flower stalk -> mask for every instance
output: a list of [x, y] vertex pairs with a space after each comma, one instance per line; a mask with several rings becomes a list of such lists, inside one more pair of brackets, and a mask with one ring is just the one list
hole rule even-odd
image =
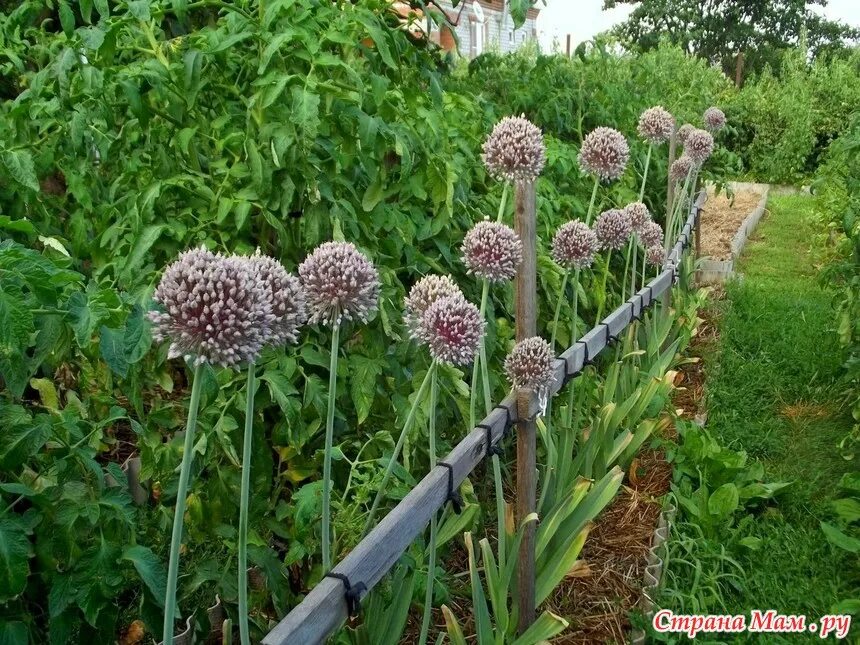
[[325, 440], [323, 477], [322, 524], [322, 556], [323, 570], [327, 572], [331, 569], [331, 521], [330, 517], [331, 489], [331, 466], [333, 446], [333, 436], [337, 381], [337, 373], [339, 346], [340, 324], [336, 321], [332, 328], [331, 352], [330, 356], [328, 401]]
[[250, 362], [247, 372], [245, 423], [243, 445], [241, 477], [240, 510], [238, 537], [238, 617], [240, 632], [240, 638], [242, 645], [250, 645], [249, 627], [247, 557], [249, 514], [250, 482], [255, 388], [255, 364]]

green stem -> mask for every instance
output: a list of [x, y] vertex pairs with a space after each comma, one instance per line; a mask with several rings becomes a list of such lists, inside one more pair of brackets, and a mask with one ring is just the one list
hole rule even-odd
[[497, 217], [497, 222], [502, 222], [504, 216], [505, 210], [509, 189], [509, 183], [505, 182], [503, 186], [503, 190], [501, 198], [498, 212]]
[[165, 602], [165, 610], [162, 641], [164, 645], [172, 645], [177, 602], [177, 588], [179, 561], [186, 500], [193, 458], [194, 435], [196, 429], [198, 412], [202, 390], [202, 364], [195, 367], [183, 448], [183, 452], [172, 531]]
[[333, 446], [333, 434], [337, 378], [337, 366], [338, 362], [340, 325], [336, 322], [333, 327], [332, 332], [329, 387], [324, 459], [323, 480], [322, 529], [322, 557], [323, 571], [328, 572], [331, 568], [330, 509], [331, 487], [331, 461]]
[[[564, 275], [555, 310], [550, 345], [554, 352], [557, 333], [558, 325], [562, 303], [565, 298], [567, 285], [569, 278], [570, 270], [566, 269]], [[572, 342], [575, 339], [571, 339]]]
[[421, 385], [408, 414], [392, 455], [387, 464], [383, 479], [378, 489], [364, 527], [362, 536], [366, 535], [372, 526], [374, 519], [387, 488], [388, 483], [393, 472], [394, 466], [398, 459], [402, 450], [405, 439], [414, 422], [415, 415], [428, 386], [436, 369], [435, 360], [431, 365]]
[[[573, 314], [571, 322], [571, 344], [575, 343], [577, 339], [578, 311], [578, 302], [579, 284], [580, 270], [578, 267], [574, 273], [574, 279]], [[565, 416], [565, 424], [569, 429], [573, 411], [572, 411], [574, 402], [575, 382], [571, 382], [569, 389], [569, 401]]]
[[647, 156], [643, 174], [642, 184], [640, 189], [638, 202], [643, 202], [644, 195], [648, 174], [653, 148], [653, 144], [649, 144]]
[[[421, 645], [426, 645], [432, 611], [433, 593], [435, 578], [436, 542], [437, 524], [437, 513], [435, 512], [431, 515], [430, 530], [430, 538], [424, 608], [419, 643]], [[429, 430], [429, 455], [431, 472], [436, 466], [436, 407], [438, 392], [438, 380], [435, 371], [431, 380]]]
[[[506, 557], [505, 512], [504, 489], [502, 483], [502, 477], [500, 461], [498, 455], [493, 455], [492, 460], [494, 475], [495, 492], [497, 516], [497, 528], [498, 558], [499, 566], [503, 569]], [[489, 415], [493, 407], [491, 394], [485, 336], [480, 340], [479, 351], [485, 414]], [[485, 303], [482, 298], [481, 316], [484, 317]], [[475, 424], [469, 429], [474, 428]]]
[[605, 304], [607, 299], [606, 289], [611, 255], [611, 249], [607, 250], [606, 261], [603, 272], [601, 288], [602, 298], [599, 303], [595, 324], [598, 324], [602, 319], [602, 314], [605, 308]]
[[642, 274], [642, 288], [644, 288], [647, 281], [647, 276], [646, 272], [647, 266], [647, 255], [646, 251], [643, 251], [642, 264], [641, 262]]
[[621, 295], [622, 301], [625, 299], [626, 293], [628, 276], [633, 248], [634, 248], [635, 244], [632, 234], [631, 234], [625, 254], [625, 266], [623, 275]]
[[637, 243], [633, 242], [633, 256], [631, 266], [631, 289], [630, 296], [631, 298], [636, 294], [637, 290], [637, 267], [638, 245]]
[[591, 226], [591, 219], [596, 201], [597, 194], [599, 185], [599, 177], [596, 177], [595, 180], [591, 196], [589, 207], [587, 212], [585, 221], [586, 225]]
[[[479, 356], [473, 363], [473, 371], [471, 383], [469, 430], [477, 425], [477, 387], [480, 363], [485, 360], [485, 352], [484, 337], [480, 339], [479, 352]], [[485, 280], [483, 282], [481, 299], [480, 304], [480, 314], [482, 319], [484, 319], [488, 300], [489, 290], [489, 281]], [[487, 401], [490, 396], [488, 381], [484, 383], [484, 397]]]
[[238, 542], [238, 616], [240, 632], [241, 645], [250, 645], [250, 640], [248, 618], [248, 597], [247, 554], [249, 511], [250, 481], [255, 385], [255, 366], [252, 362], [248, 367], [246, 395], [245, 426], [244, 432], [241, 477], [240, 512]]

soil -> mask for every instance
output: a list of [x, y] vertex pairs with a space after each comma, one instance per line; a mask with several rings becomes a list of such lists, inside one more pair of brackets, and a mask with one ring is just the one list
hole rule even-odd
[[738, 191], [730, 198], [723, 194], [709, 196], [702, 213], [701, 224], [701, 255], [717, 260], [726, 260], [731, 259], [731, 242], [744, 220], [756, 207], [761, 199], [761, 195], [751, 191]]

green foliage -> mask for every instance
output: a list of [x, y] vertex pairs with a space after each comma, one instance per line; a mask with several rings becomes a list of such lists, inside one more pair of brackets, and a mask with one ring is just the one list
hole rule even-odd
[[722, 68], [728, 76], [734, 77], [737, 69], [737, 58], [739, 51], [744, 57], [740, 68], [761, 72], [767, 64], [775, 65], [781, 52], [805, 39], [809, 42], [812, 52], [816, 55], [844, 50], [846, 41], [859, 36], [858, 30], [840, 22], [828, 20], [813, 10], [813, 6], [826, 4], [826, 0], [717, 0], [706, 3], [694, 0], [604, 0], [604, 10], [627, 4], [637, 4], [626, 21], [614, 29], [615, 33], [627, 47], [639, 51], [653, 50], [663, 39]]
[[860, 55], [855, 49], [850, 56], [816, 59], [810, 63], [804, 45], [785, 53], [772, 68], [768, 67], [753, 81], [747, 83], [734, 99], [727, 104], [727, 114], [732, 125], [728, 145], [740, 154], [748, 171], [759, 181], [792, 184], [802, 182], [815, 172], [829, 144], [845, 132], [851, 121], [851, 115], [860, 100]]

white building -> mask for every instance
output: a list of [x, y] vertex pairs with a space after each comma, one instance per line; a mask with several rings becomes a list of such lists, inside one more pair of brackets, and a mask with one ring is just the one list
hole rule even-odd
[[458, 41], [460, 54], [469, 58], [473, 58], [488, 50], [505, 53], [515, 51], [528, 41], [538, 39], [537, 20], [540, 10], [535, 8], [528, 10], [526, 22], [519, 29], [515, 29], [510, 13], [507, 0], [462, 0], [455, 10], [449, 0], [439, 0], [438, 4], [445, 9], [448, 17], [449, 25], [434, 29], [431, 38], [446, 49], [452, 49], [456, 46], [452, 37], [445, 30], [449, 29], [455, 33]]

